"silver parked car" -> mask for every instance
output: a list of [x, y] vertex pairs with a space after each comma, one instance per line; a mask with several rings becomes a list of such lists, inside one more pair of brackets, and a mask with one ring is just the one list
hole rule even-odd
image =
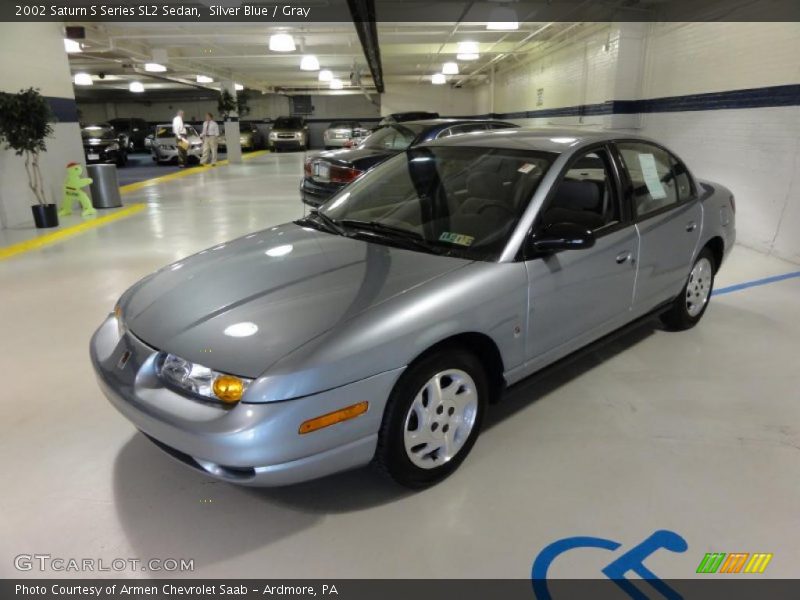
[[[153, 160], [160, 164], [173, 162], [177, 162], [178, 158], [178, 154], [176, 146], [176, 139], [171, 124], [161, 124], [156, 126], [155, 131], [155, 136], [150, 146], [152, 156]], [[190, 125], [186, 125], [186, 136], [189, 142], [189, 147], [187, 151], [187, 160], [191, 163], [199, 163], [202, 155], [202, 140], [194, 127]]]
[[636, 319], [658, 312], [668, 329], [692, 328], [705, 313], [717, 270], [734, 243], [734, 198], [724, 186], [696, 179], [681, 160], [663, 146], [643, 138], [602, 133], [507, 130], [446, 138], [414, 147], [372, 169], [305, 218], [221, 244], [158, 270], [127, 290], [91, 340], [91, 356], [101, 387], [115, 407], [166, 452], [217, 479], [248, 485], [285, 485], [372, 463], [406, 486], [421, 487], [438, 482], [458, 467], [476, 441], [487, 406], [508, 386]]
[[333, 121], [323, 133], [323, 144], [326, 149], [338, 148], [345, 147], [350, 140], [354, 138], [356, 134], [363, 131], [361, 123], [354, 121]]

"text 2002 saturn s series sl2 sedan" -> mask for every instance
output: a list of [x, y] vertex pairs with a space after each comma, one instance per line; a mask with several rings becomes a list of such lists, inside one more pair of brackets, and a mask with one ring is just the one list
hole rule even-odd
[[677, 156], [648, 139], [591, 133], [509, 130], [454, 137], [411, 148], [364, 175], [306, 218], [222, 244], [161, 269], [130, 288], [91, 340], [91, 355], [102, 388], [115, 407], [167, 453], [221, 480], [250, 485], [285, 485], [372, 463], [406, 486], [421, 487], [440, 481], [458, 467], [476, 441], [486, 408], [509, 385], [635, 319], [658, 310], [669, 329], [685, 329], [697, 324], [705, 311], [716, 271], [734, 243], [734, 198], [721, 184], [697, 181]]

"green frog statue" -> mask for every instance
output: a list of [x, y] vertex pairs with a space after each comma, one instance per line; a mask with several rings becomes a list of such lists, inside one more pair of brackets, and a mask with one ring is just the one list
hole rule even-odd
[[61, 207], [58, 213], [59, 216], [67, 216], [71, 214], [75, 199], [81, 204], [82, 210], [81, 215], [84, 217], [95, 215], [96, 211], [92, 205], [89, 196], [81, 189], [93, 183], [93, 178], [83, 177], [83, 168], [80, 163], [71, 162], [66, 166], [67, 172], [67, 176], [64, 182], [63, 197]]

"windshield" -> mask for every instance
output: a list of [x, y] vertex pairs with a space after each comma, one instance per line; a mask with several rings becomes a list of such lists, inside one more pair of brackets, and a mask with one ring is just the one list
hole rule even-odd
[[414, 140], [423, 130], [425, 126], [419, 125], [391, 125], [377, 130], [365, 140], [363, 147], [374, 149], [383, 149], [404, 150], [410, 146]]
[[[156, 129], [156, 138], [175, 138], [173, 130], [171, 125], [159, 125]], [[186, 133], [187, 137], [198, 136], [198, 134], [194, 127], [190, 125], [185, 125]]]
[[349, 185], [320, 208], [318, 218], [327, 222], [329, 230], [346, 235], [366, 231], [376, 243], [399, 244], [404, 241], [413, 249], [477, 260], [497, 260], [543, 176], [556, 158], [557, 154], [535, 151], [456, 146], [452, 147], [423, 147], [413, 148], [389, 160]]
[[360, 123], [347, 121], [335, 121], [330, 124], [329, 129], [351, 129], [361, 127]]
[[108, 124], [102, 124], [98, 125], [88, 125], [83, 128], [81, 132], [84, 139], [89, 138], [112, 138], [116, 135], [113, 127]]
[[303, 129], [302, 119], [295, 117], [279, 117], [274, 123], [273, 128], [278, 129]]

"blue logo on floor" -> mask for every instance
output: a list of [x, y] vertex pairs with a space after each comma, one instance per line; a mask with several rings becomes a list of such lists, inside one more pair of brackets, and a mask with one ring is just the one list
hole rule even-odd
[[[682, 600], [682, 596], [666, 584], [644, 565], [644, 560], [657, 551], [663, 549], [678, 553], [686, 552], [688, 543], [677, 533], [666, 530], [658, 530], [634, 547], [620, 555], [600, 571], [618, 586], [633, 600], [650, 600], [649, 596], [645, 594], [624, 577], [628, 572], [633, 573], [642, 579], [660, 594], [659, 598], [670, 600]], [[562, 539], [552, 543], [543, 549], [533, 562], [531, 574], [534, 594], [537, 600], [553, 600], [547, 585], [547, 576], [550, 565], [559, 556], [571, 550], [582, 548], [591, 548], [615, 551], [622, 545], [615, 541], [602, 538], [580, 536]]]

